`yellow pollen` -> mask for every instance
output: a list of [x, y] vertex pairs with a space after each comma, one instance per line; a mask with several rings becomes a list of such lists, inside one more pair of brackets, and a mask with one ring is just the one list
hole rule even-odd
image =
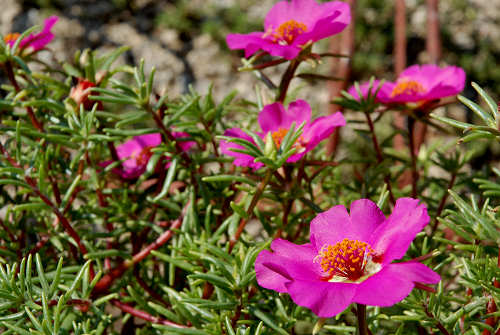
[[374, 251], [367, 243], [356, 240], [349, 240], [347, 238], [333, 245], [326, 245], [322, 247], [315, 259], [320, 265], [322, 269], [329, 279], [335, 276], [342, 277], [354, 281], [364, 276], [365, 268], [368, 259], [376, 253]]
[[[289, 130], [289, 129], [284, 128], [280, 128], [276, 131], [272, 132], [271, 136], [277, 148], [280, 148], [281, 144], [283, 141]], [[300, 151], [300, 149], [306, 147], [301, 143], [303, 139], [302, 136], [294, 143], [295, 144], [291, 147], [296, 148]]]
[[296, 37], [300, 35], [306, 31], [307, 27], [304, 23], [298, 22], [292, 19], [283, 23], [276, 29], [271, 28], [264, 34], [264, 38], [268, 36], [272, 37], [273, 41], [280, 44], [292, 44]]
[[18, 37], [19, 39], [20, 34], [18, 33], [10, 33], [6, 35], [5, 34], [4, 39], [5, 43], [13, 42], [17, 40]]
[[399, 80], [398, 80], [396, 85], [392, 91], [391, 96], [392, 97], [403, 94], [411, 95], [414, 94], [423, 93], [427, 90], [423, 87], [423, 85], [416, 81], [410, 79], [404, 78]]

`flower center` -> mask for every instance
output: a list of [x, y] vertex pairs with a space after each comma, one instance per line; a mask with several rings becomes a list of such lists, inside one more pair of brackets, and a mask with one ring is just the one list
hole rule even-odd
[[[289, 129], [283, 128], [279, 128], [278, 130], [271, 133], [272, 138], [277, 148], [280, 148], [281, 145], [285, 136], [286, 136], [289, 131]], [[304, 150], [305, 146], [302, 142], [303, 140], [302, 136], [293, 144], [292, 148], [297, 148], [297, 152], [300, 152], [303, 148]]]
[[145, 147], [135, 156], [136, 164], [139, 166], [146, 165], [152, 155], [151, 149], [154, 147], [148, 146], [146, 147]]
[[274, 42], [278, 43], [282, 45], [292, 44], [296, 37], [300, 35], [306, 31], [307, 27], [304, 23], [298, 22], [292, 19], [285, 22], [280, 25], [277, 29], [269, 28], [268, 31], [264, 35], [265, 37], [270, 36]]
[[397, 83], [393, 90], [392, 89], [391, 97], [394, 97], [398, 95], [404, 94], [409, 95], [413, 95], [421, 93], [424, 93], [426, 90], [422, 84], [421, 84], [417, 81], [405, 78], [402, 79], [397, 81]]
[[18, 33], [10, 33], [6, 35], [5, 34], [4, 39], [5, 43], [8, 44], [14, 43], [19, 37], [21, 35]]
[[351, 240], [347, 238], [333, 245], [324, 245], [314, 260], [319, 263], [328, 281], [339, 282], [351, 281], [354, 282], [364, 279], [362, 277], [369, 276], [380, 270], [381, 266], [374, 262], [373, 258], [377, 258], [375, 252], [367, 243], [356, 240]]

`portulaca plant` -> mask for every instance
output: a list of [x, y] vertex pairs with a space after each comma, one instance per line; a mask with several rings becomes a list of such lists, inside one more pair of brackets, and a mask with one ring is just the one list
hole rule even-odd
[[[315, 65], [335, 55], [317, 52], [317, 42], [342, 32], [351, 22], [351, 10], [343, 1], [280, 0], [266, 14], [263, 31], [227, 35], [227, 46], [236, 53], [241, 51], [243, 70], [255, 72], [263, 82], [254, 96], [242, 96], [235, 92], [216, 102], [210, 92], [194, 92], [177, 97], [155, 90], [154, 70], [147, 76], [143, 60], [135, 67], [114, 64], [127, 47], [102, 55], [88, 49], [61, 64], [37, 66], [39, 53], [48, 52], [58, 17], [48, 17], [43, 26], [4, 36], [0, 42], [0, 63], [4, 78], [0, 98], [0, 331], [4, 334], [228, 334], [499, 334], [499, 219], [500, 171], [487, 161], [479, 170], [471, 164], [479, 143], [493, 146], [500, 138], [497, 104], [478, 84], [471, 84], [482, 100], [476, 103], [459, 95], [467, 84], [464, 70], [454, 65], [413, 64], [392, 81], [376, 79], [354, 84], [333, 100], [340, 110], [329, 113], [308, 101], [300, 89], [290, 94], [290, 84], [302, 80], [297, 68]], [[456, 98], [476, 115], [477, 124], [444, 117], [436, 108], [458, 103]], [[437, 130], [437, 136], [417, 140], [416, 126], [424, 124]], [[263, 73], [284, 63], [279, 83], [275, 84]], [[337, 150], [325, 150], [337, 132], [350, 132], [350, 136], [337, 136]], [[398, 113], [408, 121], [403, 130], [390, 121]], [[394, 137], [403, 136], [405, 147], [393, 149]], [[439, 138], [443, 134], [456, 138], [450, 145]], [[329, 77], [314, 71], [309, 77], [319, 80]]]

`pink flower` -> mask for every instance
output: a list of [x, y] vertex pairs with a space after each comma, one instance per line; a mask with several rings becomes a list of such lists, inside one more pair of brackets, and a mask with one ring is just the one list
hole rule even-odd
[[[370, 81], [366, 81], [360, 84], [359, 86], [363, 99], [367, 98], [369, 93], [373, 96], [377, 91], [377, 96], [375, 97], [375, 101], [378, 102], [380, 101], [381, 90], [379, 88], [380, 84], [380, 80], [374, 80], [372, 84], [371, 88], [369, 91], [370, 85]], [[352, 85], [348, 90], [347, 92], [357, 100], [359, 101], [360, 100], [359, 95], [356, 89], [355, 85]]]
[[429, 64], [421, 66], [414, 65], [404, 70], [399, 76], [396, 82], [386, 82], [380, 90], [379, 98], [385, 103], [421, 103], [446, 97], [456, 95], [463, 90], [465, 83], [465, 73], [463, 69], [455, 66], [449, 66], [442, 68], [436, 65]]
[[[293, 145], [297, 150], [295, 154], [288, 158], [287, 162], [295, 162], [301, 159], [307, 152], [311, 150], [330, 135], [336, 127], [344, 126], [346, 122], [343, 116], [340, 112], [327, 116], [320, 117], [311, 122], [311, 109], [308, 103], [302, 99], [289, 104], [287, 111], [282, 104], [278, 102], [272, 104], [266, 105], [259, 114], [258, 119], [259, 124], [263, 132], [258, 134], [261, 138], [265, 139], [267, 134], [271, 133], [272, 138], [278, 149], [294, 121], [297, 126], [305, 122], [301, 137]], [[237, 144], [225, 141], [221, 141], [220, 145], [222, 153], [232, 156], [236, 158], [232, 163], [238, 166], [248, 166], [257, 169], [264, 165], [259, 162], [254, 162], [254, 157], [246, 154], [232, 151], [232, 149], [243, 149], [243, 147]], [[224, 136], [241, 138], [253, 143], [253, 139], [239, 128], [232, 128], [225, 131]]]
[[[137, 178], [143, 174], [152, 155], [152, 149], [160, 145], [162, 141], [161, 134], [158, 133], [136, 136], [130, 140], [116, 147], [116, 151], [119, 159], [124, 160], [120, 167], [113, 169], [113, 172], [125, 179], [133, 179]], [[194, 145], [194, 141], [183, 142], [179, 141], [179, 144], [183, 150], [187, 151]], [[183, 132], [173, 132], [174, 137], [178, 138], [183, 137], [188, 137], [189, 135]], [[111, 160], [100, 164], [104, 166], [111, 164]], [[171, 164], [167, 163], [167, 167]]]
[[350, 9], [346, 3], [339, 1], [333, 1], [319, 4], [314, 0], [284, 0], [275, 4], [267, 14], [264, 24], [265, 32], [253, 32], [249, 34], [229, 34], [226, 40], [230, 49], [245, 49], [245, 57], [249, 57], [259, 50], [263, 50], [275, 56], [279, 56], [290, 60], [296, 57], [300, 52], [302, 47], [309, 42], [315, 42], [340, 32], [350, 23]]
[[429, 221], [426, 206], [415, 199], [402, 198], [397, 200], [395, 207], [391, 215], [387, 219], [376, 204], [367, 199], [353, 201], [349, 215], [344, 206], [339, 205], [317, 215], [312, 221], [310, 227], [310, 243], [299, 245], [280, 239], [274, 240], [271, 245], [273, 252], [265, 250], [258, 255], [255, 265], [257, 280], [260, 286], [283, 293], [288, 293], [296, 304], [309, 308], [320, 317], [331, 317], [341, 312], [353, 302], [361, 304], [385, 307], [392, 305], [406, 298], [417, 283], [434, 284], [440, 282], [440, 276], [423, 264], [413, 261], [390, 263], [403, 257], [416, 235]]
[[[24, 48], [31, 47], [35, 51], [43, 49], [47, 44], [51, 42], [54, 37], [54, 35], [51, 31], [52, 28], [59, 19], [57, 16], [51, 16], [44, 21], [44, 26], [41, 32], [36, 34], [31, 34], [24, 38], [19, 44], [20, 48]], [[15, 43], [20, 34], [16, 33], [12, 33], [5, 36], [4, 41], [12, 47]]]

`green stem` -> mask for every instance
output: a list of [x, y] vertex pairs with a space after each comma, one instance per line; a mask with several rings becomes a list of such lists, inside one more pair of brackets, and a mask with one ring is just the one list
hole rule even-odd
[[358, 331], [359, 335], [368, 335], [368, 329], [366, 317], [366, 305], [361, 304], [357, 304], [357, 309], [358, 327]]

